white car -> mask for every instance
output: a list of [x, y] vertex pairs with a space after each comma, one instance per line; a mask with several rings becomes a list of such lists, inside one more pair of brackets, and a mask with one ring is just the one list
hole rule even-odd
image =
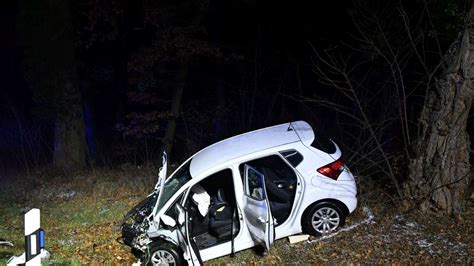
[[259, 245], [269, 250], [274, 240], [303, 232], [317, 236], [335, 231], [344, 224], [346, 216], [355, 210], [357, 203], [357, 191], [354, 177], [341, 159], [342, 153], [334, 142], [315, 133], [309, 124], [303, 121], [296, 121], [245, 133], [216, 143], [200, 151], [187, 160], [166, 179], [166, 155], [163, 156], [163, 164], [155, 191], [128, 213], [121, 224], [123, 241], [141, 256], [141, 263], [153, 265], [160, 264], [181, 265], [187, 263], [192, 265]]

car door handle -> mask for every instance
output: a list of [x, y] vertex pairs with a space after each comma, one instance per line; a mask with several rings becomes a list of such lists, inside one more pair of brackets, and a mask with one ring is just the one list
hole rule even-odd
[[266, 223], [266, 221], [263, 217], [259, 216], [257, 219], [258, 221], [262, 223]]

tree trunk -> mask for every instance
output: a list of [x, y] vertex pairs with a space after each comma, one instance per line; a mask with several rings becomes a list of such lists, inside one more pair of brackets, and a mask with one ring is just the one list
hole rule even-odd
[[84, 117], [82, 103], [82, 95], [79, 87], [78, 68], [76, 50], [77, 39], [74, 18], [71, 11], [74, 7], [75, 2], [70, 0], [55, 0], [45, 1], [23, 0], [19, 1], [18, 28], [20, 33], [20, 41], [24, 48], [24, 58], [26, 78], [33, 93], [33, 97], [42, 100], [39, 106], [47, 108], [44, 117], [55, 121], [54, 135], [53, 160], [54, 165], [69, 170], [86, 166], [86, 149]]
[[[171, 117], [167, 124], [167, 126], [163, 140], [162, 138], [163, 149], [167, 152], [168, 156], [171, 154], [174, 137], [176, 129], [177, 118], [179, 117], [179, 113], [181, 106], [182, 97], [188, 76], [189, 66], [191, 60], [190, 55], [188, 55], [181, 58], [176, 83], [176, 88], [173, 95], [171, 111]], [[203, 17], [206, 12], [204, 10], [200, 10], [190, 24], [190, 28], [199, 26], [203, 19]]]
[[82, 104], [82, 96], [77, 83], [77, 77], [73, 69], [68, 73], [58, 73], [57, 82], [57, 86], [63, 88], [58, 90], [58, 111], [56, 116], [54, 134], [54, 143], [53, 160], [54, 166], [63, 168], [67, 170], [71, 170], [84, 167], [86, 166], [86, 144], [85, 131], [84, 116]]
[[171, 109], [171, 117], [167, 124], [166, 132], [162, 141], [164, 150], [166, 151], [168, 155], [171, 154], [172, 147], [175, 133], [176, 129], [176, 121], [179, 115], [179, 111], [181, 106], [182, 97], [186, 83], [187, 78], [188, 74], [188, 70], [189, 66], [187, 60], [185, 60], [181, 63], [177, 77], [177, 81], [176, 88], [174, 92], [173, 97]]
[[213, 142], [221, 141], [224, 135], [224, 130], [226, 127], [225, 121], [226, 101], [226, 97], [224, 81], [223, 75], [224, 77], [223, 65], [219, 64], [217, 71], [218, 77], [216, 83], [216, 93], [217, 103], [215, 109], [215, 115], [213, 121], [214, 132], [213, 133]]
[[474, 71], [474, 10], [472, 6], [468, 16], [468, 23], [463, 33], [451, 47], [445, 57], [445, 68], [440, 78], [428, 95], [420, 119], [421, 128], [420, 135], [414, 146], [414, 156], [410, 159], [408, 179], [404, 186], [404, 192], [409, 200], [419, 206], [422, 211], [449, 214], [456, 214], [461, 211], [464, 195], [468, 188], [471, 178], [469, 155], [470, 143], [469, 136], [466, 130], [467, 122], [474, 93], [473, 83]]

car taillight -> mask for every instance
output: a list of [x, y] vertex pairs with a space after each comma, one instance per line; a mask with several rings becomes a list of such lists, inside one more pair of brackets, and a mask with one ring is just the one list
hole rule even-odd
[[333, 162], [318, 169], [316, 170], [323, 175], [332, 179], [337, 180], [337, 179], [342, 171], [344, 170], [344, 164], [342, 160], [340, 159]]

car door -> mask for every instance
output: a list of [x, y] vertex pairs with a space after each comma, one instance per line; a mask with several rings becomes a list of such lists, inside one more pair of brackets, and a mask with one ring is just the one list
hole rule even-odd
[[176, 204], [177, 218], [178, 229], [177, 227], [178, 241], [179, 245], [184, 252], [188, 255], [189, 259], [189, 265], [203, 265], [203, 262], [201, 258], [199, 249], [196, 244], [194, 240], [190, 236], [190, 222], [191, 220], [188, 213], [187, 209], [183, 208], [181, 204]]
[[244, 167], [244, 212], [247, 226], [254, 241], [269, 249], [274, 240], [275, 235], [274, 232], [274, 223], [266, 193], [264, 175], [252, 167], [246, 164]]

